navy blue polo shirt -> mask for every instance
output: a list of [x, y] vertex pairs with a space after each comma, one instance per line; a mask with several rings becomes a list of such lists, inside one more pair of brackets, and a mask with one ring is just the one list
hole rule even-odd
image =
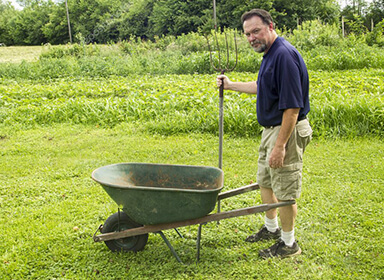
[[281, 125], [282, 121], [283, 111], [290, 108], [301, 108], [299, 114], [299, 119], [304, 118], [310, 110], [309, 99], [309, 79], [307, 69], [303, 59], [297, 50], [287, 41], [283, 37], [278, 37], [274, 42], [268, 52], [263, 57], [258, 76], [257, 85], [257, 114], [258, 122], [263, 126], [272, 126]]

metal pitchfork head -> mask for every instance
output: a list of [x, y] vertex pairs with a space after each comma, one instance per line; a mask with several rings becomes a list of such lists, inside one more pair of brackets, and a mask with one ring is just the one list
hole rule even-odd
[[237, 64], [238, 60], [237, 42], [236, 39], [236, 30], [234, 33], [235, 52], [236, 58], [234, 65], [230, 66], [230, 53], [229, 55], [230, 50], [227, 35], [225, 32], [224, 36], [225, 34], [226, 57], [226, 62], [222, 63], [221, 55], [222, 51], [221, 51], [219, 42], [217, 34], [217, 30], [216, 9], [216, 2], [217, 1], [213, 0], [213, 7], [214, 29], [214, 40], [216, 47], [218, 55], [218, 63], [216, 64], [214, 63], [213, 58], [212, 56], [213, 52], [209, 43], [208, 37], [206, 37], [209, 51], [210, 55], [210, 63], [213, 69], [223, 74], [226, 72], [230, 72], [234, 70]]
[[217, 32], [215, 29], [214, 40], [216, 44], [217, 54], [218, 61], [217, 59], [217, 65], [213, 60], [213, 52], [209, 43], [209, 41], [207, 37], [207, 42], [209, 50], [210, 56], [210, 63], [212, 67], [214, 70], [223, 74], [226, 72], [230, 72], [234, 70], [235, 69], [238, 62], [238, 55], [236, 39], [236, 32], [234, 32], [235, 51], [235, 55], [236, 59], [234, 64], [231, 67], [230, 62], [230, 52], [228, 40], [226, 32], [224, 35], [225, 37], [226, 52], [225, 59], [225, 63], [222, 62], [222, 60], [221, 53], [222, 53], [217, 36]]

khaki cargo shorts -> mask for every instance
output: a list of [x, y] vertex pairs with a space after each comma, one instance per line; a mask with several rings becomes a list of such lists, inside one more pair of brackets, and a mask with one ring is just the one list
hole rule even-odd
[[258, 168], [257, 175], [257, 181], [260, 186], [266, 188], [271, 188], [278, 200], [289, 200], [299, 198], [301, 193], [303, 160], [303, 155], [306, 147], [312, 139], [312, 130], [308, 120], [305, 119], [298, 122], [286, 146], [286, 154], [283, 167], [276, 169], [269, 168], [269, 156], [273, 149], [281, 126], [278, 126], [264, 129], [259, 150]]

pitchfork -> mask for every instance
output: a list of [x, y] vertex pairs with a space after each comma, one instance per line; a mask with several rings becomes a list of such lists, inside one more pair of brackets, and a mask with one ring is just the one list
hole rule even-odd
[[[230, 65], [230, 50], [227, 36], [226, 32], [225, 34], [226, 58], [226, 62], [223, 64], [221, 56], [222, 51], [221, 51], [219, 42], [217, 34], [216, 6], [216, 2], [217, 1], [213, 0], [213, 8], [214, 30], [214, 42], [216, 43], [217, 55], [217, 63], [214, 62], [212, 56], [213, 51], [212, 50], [207, 37], [207, 42], [210, 54], [210, 63], [212, 67], [215, 71], [219, 72], [223, 75], [225, 72], [229, 72], [234, 70], [237, 64], [238, 60], [238, 55], [236, 39], [236, 32], [234, 32], [234, 36], [235, 50], [236, 60], [233, 66]], [[224, 104], [224, 83], [222, 83], [219, 89], [219, 97], [220, 101], [219, 108], [219, 162], [218, 167], [222, 170], [223, 147], [224, 119], [223, 102]], [[218, 207], [217, 211], [220, 212], [220, 199], [218, 202]]]

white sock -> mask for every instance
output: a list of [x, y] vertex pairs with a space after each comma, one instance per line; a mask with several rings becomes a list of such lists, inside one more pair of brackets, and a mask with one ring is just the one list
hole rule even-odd
[[265, 218], [265, 225], [268, 231], [273, 232], [275, 232], [278, 228], [278, 221], [277, 216], [273, 219], [269, 219], [266, 215]]
[[281, 239], [284, 241], [285, 245], [289, 246], [289, 247], [293, 246], [294, 242], [295, 242], [294, 229], [292, 231], [288, 232], [286, 232], [282, 231], [281, 234]]

